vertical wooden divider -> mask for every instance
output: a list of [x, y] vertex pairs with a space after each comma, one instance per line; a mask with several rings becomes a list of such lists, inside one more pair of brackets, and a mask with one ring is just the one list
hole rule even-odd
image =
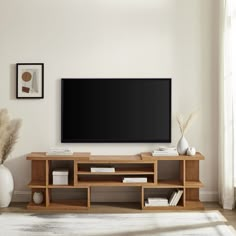
[[157, 184], [158, 184], [158, 175], [157, 177], [158, 171], [158, 161], [155, 161], [154, 164], [154, 183]]
[[44, 169], [46, 169], [45, 173], [46, 177], [45, 176], [46, 182], [46, 188], [49, 184], [49, 160], [44, 161], [46, 162], [46, 168]]
[[91, 204], [91, 194], [90, 193], [91, 189], [90, 188], [92, 187], [88, 187], [87, 190], [87, 207], [90, 208]]
[[50, 175], [49, 170], [49, 160], [44, 161], [46, 162], [45, 164], [46, 166], [45, 171], [46, 169], [45, 173], [46, 177], [45, 175], [46, 179], [45, 177], [46, 181], [46, 185], [45, 194], [45, 199], [46, 207], [48, 207], [50, 203], [49, 195], [49, 191], [48, 187], [49, 183], [49, 173]]
[[144, 207], [144, 188], [145, 187], [141, 186], [141, 209], [145, 208]]
[[77, 173], [78, 169], [78, 161], [74, 160], [73, 164], [74, 162], [74, 170], [73, 183], [75, 187], [78, 183], [77, 179], [78, 179], [77, 175], [78, 177]]
[[181, 199], [181, 203], [184, 207], [185, 205], [185, 186], [184, 188], [185, 184], [185, 171], [186, 165], [185, 160], [180, 160], [179, 163], [180, 161], [179, 166], [179, 173], [180, 177], [181, 185], [183, 185], [183, 194]]
[[183, 201], [183, 205], [185, 208], [186, 202], [186, 191], [185, 187], [186, 177], [186, 160], [183, 160], [183, 168], [182, 172], [183, 174], [183, 178], [182, 176], [183, 180], [182, 179], [183, 183], [183, 187], [184, 185], [183, 192], [183, 197], [182, 195]]

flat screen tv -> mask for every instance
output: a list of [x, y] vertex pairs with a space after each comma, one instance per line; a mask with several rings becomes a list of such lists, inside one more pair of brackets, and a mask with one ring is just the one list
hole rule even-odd
[[97, 143], [102, 142], [107, 143], [114, 142], [119, 143], [123, 142], [144, 143], [151, 142], [166, 143], [171, 142], [171, 79], [61, 79], [61, 142], [66, 143]]

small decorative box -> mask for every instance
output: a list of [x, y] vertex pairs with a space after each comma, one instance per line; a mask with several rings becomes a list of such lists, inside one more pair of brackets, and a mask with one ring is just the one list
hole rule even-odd
[[69, 171], [66, 169], [56, 169], [52, 172], [53, 180], [53, 185], [68, 185], [68, 181]]

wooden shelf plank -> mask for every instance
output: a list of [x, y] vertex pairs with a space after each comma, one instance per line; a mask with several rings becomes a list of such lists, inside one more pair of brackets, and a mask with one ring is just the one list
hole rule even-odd
[[46, 187], [51, 188], [77, 188], [75, 186], [71, 184], [65, 185], [56, 185], [50, 184]]
[[46, 155], [46, 152], [33, 152], [27, 155], [27, 160], [74, 160], [89, 160], [90, 155], [91, 154], [87, 152], [83, 153], [78, 153], [76, 152], [72, 155], [57, 155], [53, 156], [49, 155]]
[[46, 206], [45, 204], [38, 204], [40, 205], [35, 204], [32, 202], [31, 202], [27, 205], [27, 209], [38, 210], [43, 210], [47, 207]]
[[28, 187], [33, 188], [46, 188], [46, 181], [31, 181], [28, 185]]
[[115, 181], [111, 181], [107, 180], [109, 181], [78, 181], [77, 187], [78, 186], [82, 185], [97, 186], [124, 186], [122, 187], [129, 186], [136, 186], [151, 185], [155, 184], [153, 182], [141, 183], [126, 183]]
[[151, 186], [147, 186], [147, 188], [184, 188], [184, 186], [180, 180], [158, 180], [158, 183]]
[[183, 206], [144, 206], [143, 209], [146, 210], [183, 210], [186, 208]]
[[144, 206], [143, 209], [148, 210], [203, 210], [204, 208], [203, 204], [199, 201], [186, 201], [186, 202], [185, 206], [178, 206], [180, 205], [174, 206]]
[[204, 187], [203, 183], [200, 181], [185, 181], [185, 187], [190, 188], [199, 188]]
[[46, 208], [46, 206], [41, 204], [39, 205], [37, 205], [33, 203], [32, 202], [28, 204], [27, 208], [29, 209], [36, 210], [44, 210], [48, 211], [49, 210], [56, 210], [58, 211], [63, 210], [68, 210], [72, 211], [75, 210], [86, 209], [88, 208], [86, 200], [60, 200], [51, 202], [50, 203]]
[[141, 156], [139, 155], [94, 155], [90, 156], [89, 160], [90, 162], [88, 163], [91, 163], [91, 161], [96, 161], [94, 162], [101, 161], [115, 161], [127, 163], [126, 161], [141, 161]]
[[67, 185], [53, 185], [51, 184], [47, 186], [48, 188], [53, 189], [62, 189], [66, 188], [64, 189], [68, 188], [67, 189], [73, 188], [77, 189], [75, 188], [80, 189], [85, 189], [89, 188], [89, 187], [88, 183], [87, 185], [75, 185], [71, 184]]
[[60, 200], [62, 201], [57, 200], [57, 201], [50, 202], [49, 207], [48, 205], [48, 209], [53, 210], [75, 210], [83, 208], [85, 209], [88, 208], [87, 204], [87, 200]]
[[196, 155], [192, 156], [183, 155], [175, 156], [151, 156], [153, 155], [149, 152], [145, 153], [141, 153], [141, 157], [143, 161], [144, 159], [145, 161], [150, 160], [193, 160], [191, 161], [196, 160], [203, 160], [205, 159], [203, 155], [201, 153], [197, 152]]
[[131, 155], [131, 158], [129, 158], [127, 157], [124, 161], [121, 157], [121, 159], [114, 160], [116, 159], [109, 159], [109, 157], [108, 155], [106, 159], [104, 158], [100, 160], [99, 159], [95, 159], [83, 160], [77, 161], [81, 164], [95, 164], [93, 163], [100, 164], [123, 164], [121, 165], [130, 164], [154, 164], [155, 160], [146, 160], [146, 161], [141, 159], [141, 158], [134, 160], [133, 160]]
[[158, 180], [158, 184], [156, 184], [160, 187], [167, 188], [182, 188], [184, 187], [182, 182], [179, 180]]
[[78, 171], [77, 174], [80, 175], [152, 175], [155, 173], [152, 171], [144, 171], [146, 170], [140, 171], [142, 170], [138, 171], [126, 170], [128, 171], [123, 171], [107, 172], [98, 172], [82, 171]]

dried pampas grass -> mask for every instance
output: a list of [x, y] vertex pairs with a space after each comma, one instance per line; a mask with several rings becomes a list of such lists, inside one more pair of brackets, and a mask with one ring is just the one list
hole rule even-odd
[[177, 113], [176, 117], [178, 125], [179, 125], [179, 130], [180, 128], [181, 135], [183, 135], [188, 131], [192, 124], [194, 119], [197, 117], [198, 111], [194, 111], [192, 112], [186, 117], [185, 118], [183, 114], [181, 114]]
[[21, 126], [21, 121], [20, 119], [16, 119], [10, 120], [10, 118], [6, 109], [0, 109], [0, 164], [4, 163], [12, 151], [15, 144], [17, 142], [19, 130]]

